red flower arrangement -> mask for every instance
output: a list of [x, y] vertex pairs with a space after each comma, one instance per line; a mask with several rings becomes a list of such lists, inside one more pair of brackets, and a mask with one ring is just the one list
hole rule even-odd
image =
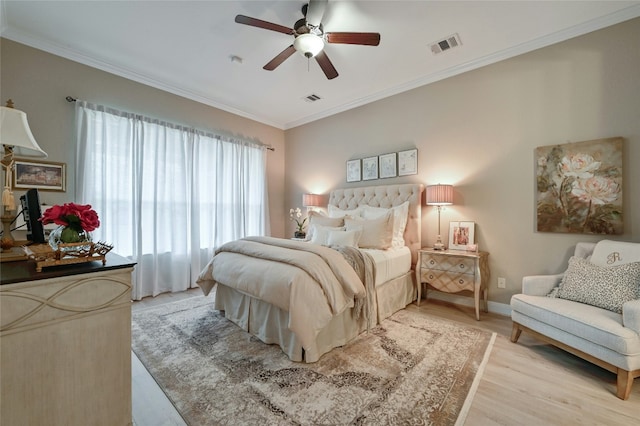
[[66, 227], [62, 234], [61, 240], [64, 242], [76, 242], [80, 240], [79, 234], [83, 232], [92, 232], [100, 226], [100, 222], [96, 211], [91, 208], [91, 205], [81, 205], [73, 203], [65, 203], [63, 206], [55, 205], [45, 211], [40, 220], [44, 224], [54, 223]]

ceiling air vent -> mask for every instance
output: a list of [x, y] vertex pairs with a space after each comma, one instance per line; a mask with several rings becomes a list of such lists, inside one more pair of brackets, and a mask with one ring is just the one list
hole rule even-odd
[[440, 41], [430, 44], [430, 47], [433, 54], [438, 54], [445, 51], [459, 46], [462, 44], [460, 40], [458, 33], [451, 35]]
[[303, 98], [305, 101], [310, 102], [314, 102], [322, 99], [321, 97], [315, 94], [311, 94]]

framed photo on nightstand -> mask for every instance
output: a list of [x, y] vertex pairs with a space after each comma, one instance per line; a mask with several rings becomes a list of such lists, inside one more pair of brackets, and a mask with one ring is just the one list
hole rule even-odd
[[449, 241], [449, 249], [454, 250], [467, 250], [467, 246], [475, 244], [475, 237], [474, 233], [475, 229], [475, 223], [468, 221], [460, 221], [458, 222], [450, 222]]

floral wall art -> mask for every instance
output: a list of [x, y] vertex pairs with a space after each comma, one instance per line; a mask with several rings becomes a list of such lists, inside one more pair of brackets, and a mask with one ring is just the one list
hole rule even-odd
[[536, 148], [537, 168], [537, 230], [541, 232], [553, 232], [595, 234], [623, 234], [622, 204], [623, 200], [622, 171], [622, 137], [611, 138], [541, 147]]

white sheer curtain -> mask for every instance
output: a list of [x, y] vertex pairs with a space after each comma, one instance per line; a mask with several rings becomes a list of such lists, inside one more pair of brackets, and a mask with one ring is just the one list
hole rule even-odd
[[91, 104], [77, 100], [76, 104], [77, 154], [76, 197], [78, 202], [92, 205], [99, 214], [101, 225], [94, 233], [94, 238], [114, 245], [114, 252], [138, 262], [134, 273], [133, 299], [138, 300], [146, 296], [184, 290], [195, 285], [195, 280], [212, 255], [214, 250], [225, 242], [251, 235], [269, 235], [265, 146], [206, 133], [129, 113]]

